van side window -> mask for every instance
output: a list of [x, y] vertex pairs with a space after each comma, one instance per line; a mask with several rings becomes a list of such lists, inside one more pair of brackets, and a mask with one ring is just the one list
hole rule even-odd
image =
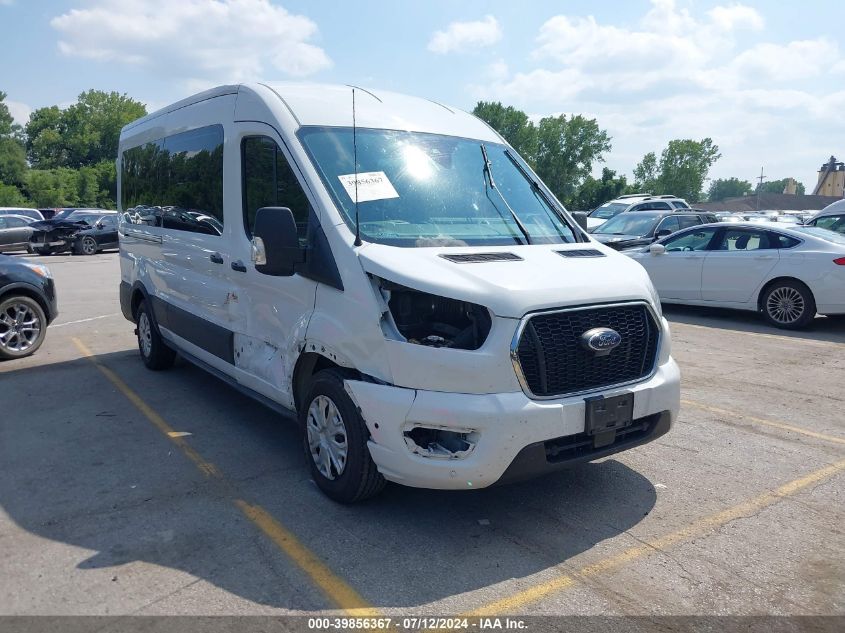
[[177, 134], [124, 151], [121, 162], [121, 201], [128, 221], [171, 229], [215, 235], [221, 235], [223, 231], [223, 125], [213, 125]]
[[252, 235], [257, 210], [263, 207], [287, 207], [291, 209], [297, 226], [299, 240], [304, 243], [307, 235], [308, 220], [311, 206], [291, 167], [275, 141], [271, 138], [263, 136], [255, 136], [242, 139], [243, 208], [245, 229], [248, 236]]

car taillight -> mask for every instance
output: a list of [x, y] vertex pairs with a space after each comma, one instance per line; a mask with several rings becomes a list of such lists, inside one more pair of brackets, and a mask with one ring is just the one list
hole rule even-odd
[[841, 257], [834, 260], [833, 261], [835, 264], [845, 266], [845, 257]]

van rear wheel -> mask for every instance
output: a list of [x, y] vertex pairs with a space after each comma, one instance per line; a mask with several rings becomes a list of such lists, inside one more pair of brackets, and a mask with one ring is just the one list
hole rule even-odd
[[149, 307], [148, 303], [145, 299], [139, 307], [136, 316], [138, 345], [142, 360], [147, 368], [155, 371], [169, 369], [175, 361], [176, 352], [165, 344], [159, 332]]
[[383, 489], [385, 482], [372, 459], [367, 445], [369, 434], [364, 420], [343, 386], [344, 372], [333, 369], [326, 369], [315, 374], [300, 407], [300, 422], [303, 432], [303, 445], [313, 479], [317, 485], [327, 496], [341, 503], [352, 503], [372, 497]]

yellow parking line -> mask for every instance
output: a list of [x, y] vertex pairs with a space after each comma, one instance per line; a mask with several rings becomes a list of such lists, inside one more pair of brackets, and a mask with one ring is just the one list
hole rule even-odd
[[781, 422], [764, 419], [742, 413], [739, 413], [700, 403], [690, 400], [684, 399], [680, 401], [682, 405], [690, 406], [730, 418], [738, 418], [747, 420], [751, 423], [768, 426], [782, 430], [795, 433], [838, 444], [845, 444], [845, 438], [838, 437], [813, 431]]
[[675, 321], [670, 320], [671, 328], [679, 326], [682, 328], [686, 327], [711, 331], [716, 329], [722, 332], [726, 332], [748, 336], [761, 337], [775, 340], [826, 348], [830, 349], [831, 346], [840, 346], [845, 347], [845, 342], [812, 340], [796, 336], [789, 336], [739, 330], [721, 327], [717, 325], [711, 326], [706, 326]]
[[679, 543], [702, 536], [735, 520], [748, 517], [810, 486], [821, 482], [845, 470], [845, 459], [811, 473], [755, 498], [728, 509], [698, 520], [688, 526], [664, 536], [656, 538], [568, 574], [563, 574], [482, 606], [466, 615], [467, 617], [484, 615], [511, 614], [555, 593], [566, 589], [578, 583], [579, 578], [587, 578], [611, 571], [635, 560], [651, 556]]
[[101, 363], [98, 359], [82, 341], [74, 337], [73, 341], [82, 354], [90, 360], [105, 377], [166, 437], [177, 446], [197, 467], [204, 475], [218, 480], [229, 489], [235, 506], [300, 568], [327, 597], [330, 601], [350, 615], [361, 616], [374, 616], [380, 613], [345, 581], [333, 573], [327, 565], [269, 513], [258, 505], [252, 505], [236, 497], [234, 489], [215, 465], [207, 461], [186, 442], [183, 435], [177, 432], [113, 371]]

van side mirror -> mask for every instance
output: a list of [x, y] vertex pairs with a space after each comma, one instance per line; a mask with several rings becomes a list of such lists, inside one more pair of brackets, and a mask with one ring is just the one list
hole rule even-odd
[[587, 218], [588, 214], [582, 211], [570, 212], [573, 218], [580, 227], [586, 231], [588, 226]]
[[655, 239], [660, 239], [664, 237], [666, 237], [672, 234], [672, 230], [668, 229], [662, 229], [657, 231], [655, 235]]
[[661, 255], [665, 253], [667, 248], [662, 244], [654, 243], [649, 246], [649, 252], [653, 255]]
[[252, 254], [253, 262], [257, 271], [263, 274], [274, 276], [292, 276], [295, 272], [295, 265], [305, 262], [305, 252], [299, 243], [296, 224], [290, 209], [285, 207], [263, 207], [257, 211], [253, 233]]

